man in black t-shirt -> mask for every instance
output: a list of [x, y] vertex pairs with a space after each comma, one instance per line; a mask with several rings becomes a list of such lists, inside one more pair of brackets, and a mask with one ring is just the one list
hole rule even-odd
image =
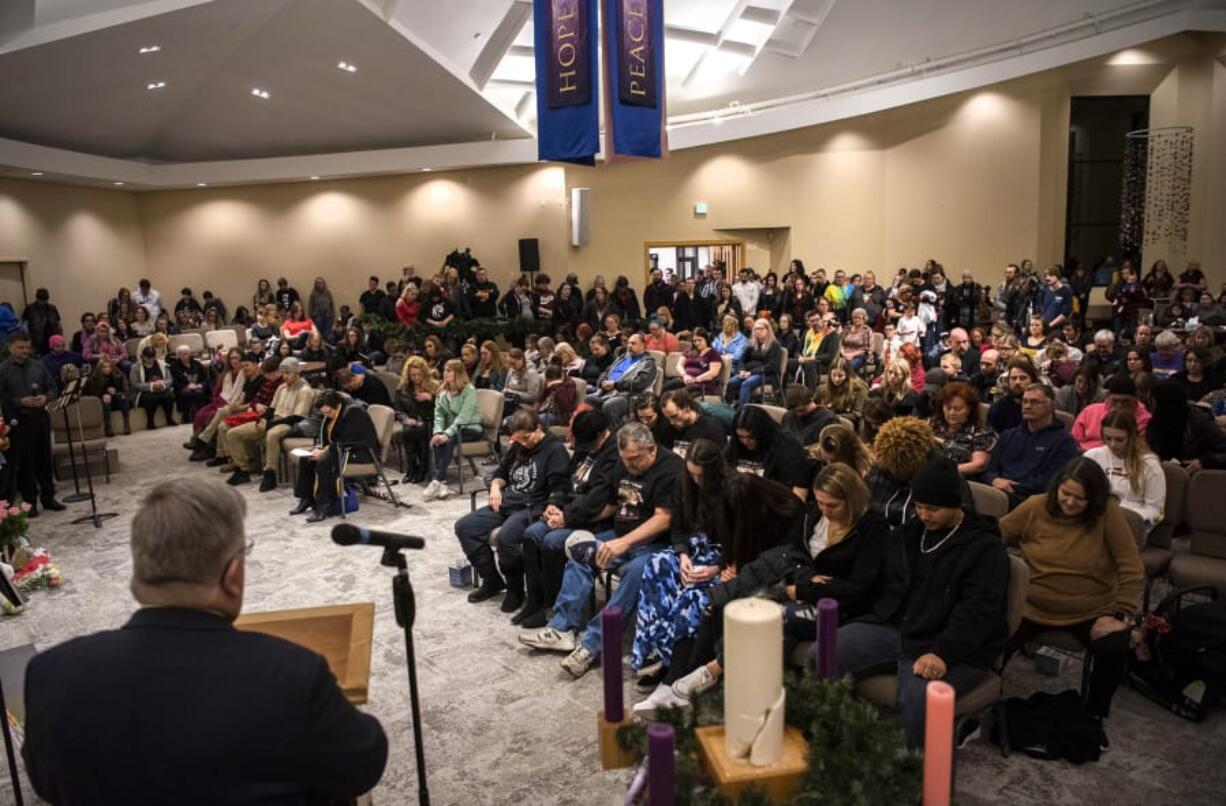
[[549, 625], [538, 632], [521, 635], [519, 641], [535, 649], [568, 653], [561, 666], [577, 679], [598, 663], [601, 650], [601, 615], [597, 613], [580, 636], [576, 638], [597, 570], [613, 570], [621, 579], [606, 605], [619, 608], [625, 619], [633, 618], [643, 572], [652, 554], [668, 545], [674, 491], [684, 465], [678, 456], [657, 446], [649, 428], [639, 422], [629, 422], [616, 433], [621, 465], [601, 515], [613, 518], [613, 529], [596, 535], [578, 530], [567, 539], [567, 552], [570, 557]]
[[379, 277], [371, 276], [368, 281], [368, 288], [360, 295], [359, 300], [363, 314], [383, 316], [384, 311], [384, 305], [386, 298], [386, 293], [380, 288]]
[[813, 392], [803, 385], [790, 387], [785, 394], [785, 405], [787, 412], [783, 417], [781, 426], [784, 431], [793, 435], [806, 447], [817, 443], [822, 429], [829, 425], [840, 422], [838, 416], [828, 408], [819, 405], [814, 401]]
[[487, 270], [479, 266], [475, 271], [475, 280], [467, 292], [467, 299], [469, 308], [474, 318], [496, 318], [499, 293], [497, 286], [489, 280]]
[[661, 401], [661, 410], [664, 417], [669, 423], [676, 436], [669, 448], [681, 458], [685, 460], [689, 447], [698, 439], [706, 439], [712, 442], [722, 451], [727, 441], [727, 433], [721, 423], [714, 417], [702, 412], [687, 390], [679, 389], [666, 392]]
[[274, 295], [275, 300], [278, 307], [282, 312], [288, 312], [293, 303], [300, 301], [299, 293], [289, 285], [287, 278], [282, 277], [277, 280], [278, 287]]

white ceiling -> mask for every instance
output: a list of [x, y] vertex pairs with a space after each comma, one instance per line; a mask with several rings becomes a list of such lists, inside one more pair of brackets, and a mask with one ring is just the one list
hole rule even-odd
[[[132, 188], [279, 180], [531, 161], [535, 154], [531, 0], [0, 0], [0, 162], [19, 174], [40, 170], [47, 179], [126, 182]], [[1226, 30], [1225, 0], [665, 0], [671, 145], [680, 148], [804, 126], [958, 91], [1105, 54], [1185, 29]], [[359, 67], [355, 74], [336, 69], [342, 59]], [[253, 86], [269, 90], [267, 101], [250, 95]], [[149, 43], [162, 46], [158, 53], [138, 54]], [[160, 90], [145, 89], [153, 81], [167, 82]]]

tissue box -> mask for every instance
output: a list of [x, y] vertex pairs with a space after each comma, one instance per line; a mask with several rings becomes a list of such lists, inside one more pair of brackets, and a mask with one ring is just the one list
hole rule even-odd
[[1035, 653], [1033, 660], [1038, 673], [1045, 676], [1059, 676], [1063, 670], [1065, 658], [1057, 651], [1049, 647], [1041, 647]]
[[466, 560], [460, 560], [455, 562], [449, 566], [449, 582], [452, 587], [461, 588], [473, 586], [473, 569], [470, 563]]

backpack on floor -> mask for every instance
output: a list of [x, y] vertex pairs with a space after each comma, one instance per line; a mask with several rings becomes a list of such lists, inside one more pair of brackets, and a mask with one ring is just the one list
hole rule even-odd
[[359, 509], [358, 492], [356, 485], [345, 484], [343, 494], [340, 498], [333, 500], [330, 515], [337, 516], [341, 514], [343, 505], [345, 514], [355, 512]]
[[[1134, 688], [1156, 703], [1186, 719], [1197, 722], [1226, 695], [1226, 601], [1218, 601], [1213, 587], [1193, 587], [1178, 590], [1170, 594], [1147, 615], [1142, 624], [1143, 640], [1130, 667], [1130, 683]], [[1210, 602], [1183, 604], [1189, 595], [1209, 595]]]
[[1019, 751], [1039, 760], [1067, 760], [1075, 765], [1098, 760], [1105, 742], [1101, 726], [1089, 715], [1077, 691], [1067, 690], [1058, 694], [1036, 693], [1027, 698], [1009, 698], [1002, 703], [1002, 716], [992, 727], [991, 740], [1000, 746]]

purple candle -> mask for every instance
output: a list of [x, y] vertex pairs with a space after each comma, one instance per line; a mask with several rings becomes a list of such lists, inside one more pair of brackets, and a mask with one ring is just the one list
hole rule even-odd
[[819, 676], [829, 678], [837, 676], [836, 647], [836, 635], [838, 623], [838, 604], [836, 600], [828, 598], [823, 598], [818, 601], [816, 627], [816, 648], [817, 672]]
[[624, 719], [623, 689], [621, 647], [622, 637], [622, 615], [619, 608], [611, 606], [603, 609], [601, 617], [602, 631], [602, 656], [604, 691], [604, 717], [607, 722], [618, 723]]
[[673, 727], [669, 724], [656, 722], [648, 725], [648, 802], [653, 806], [673, 806], [675, 799], [674, 779], [675, 767], [675, 739]]

